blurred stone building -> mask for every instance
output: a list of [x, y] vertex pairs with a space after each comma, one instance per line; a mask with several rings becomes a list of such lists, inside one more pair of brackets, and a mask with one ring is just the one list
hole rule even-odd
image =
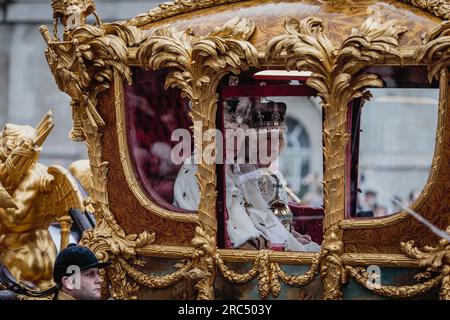
[[[48, 164], [59, 164], [66, 167], [75, 160], [87, 157], [84, 144], [70, 141], [68, 135], [72, 122], [68, 96], [58, 90], [45, 59], [44, 52], [46, 46], [39, 31], [39, 25], [46, 24], [51, 30], [52, 20], [51, 0], [0, 0], [0, 127], [9, 122], [20, 124], [36, 125], [45, 113], [51, 109], [54, 115], [55, 127], [45, 144], [41, 157], [41, 162]], [[127, 19], [154, 7], [162, 1], [144, 0], [119, 1], [113, 0], [95, 0], [97, 10], [104, 22]]]

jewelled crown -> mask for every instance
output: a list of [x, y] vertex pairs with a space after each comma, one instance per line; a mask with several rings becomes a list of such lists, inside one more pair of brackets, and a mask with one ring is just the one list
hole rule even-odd
[[225, 127], [241, 128], [270, 129], [276, 129], [285, 130], [284, 120], [287, 108], [285, 103], [272, 101], [264, 102], [256, 101], [256, 99], [245, 97], [239, 98], [231, 98], [226, 100], [225, 107]]

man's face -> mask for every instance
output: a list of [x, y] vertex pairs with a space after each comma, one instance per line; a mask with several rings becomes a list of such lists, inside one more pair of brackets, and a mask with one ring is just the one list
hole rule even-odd
[[78, 300], [99, 300], [101, 296], [101, 280], [98, 268], [91, 268], [80, 272], [79, 286], [74, 283], [69, 281], [65, 286], [66, 289], [71, 296]]

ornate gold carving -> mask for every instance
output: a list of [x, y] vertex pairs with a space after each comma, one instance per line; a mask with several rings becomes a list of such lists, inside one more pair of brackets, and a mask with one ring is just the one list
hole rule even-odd
[[446, 0], [400, 0], [402, 1], [412, 5], [428, 11], [433, 14], [437, 16], [447, 20], [450, 19], [450, 3]]
[[214, 259], [214, 255], [217, 247], [215, 238], [216, 234], [206, 227], [200, 222], [195, 231], [195, 236], [192, 240], [192, 245], [196, 248], [191, 258], [193, 263], [193, 266], [202, 272], [204, 276], [198, 278], [195, 287], [197, 294], [197, 300], [210, 300], [214, 299], [214, 290], [213, 285], [216, 273], [216, 268]]
[[346, 269], [355, 280], [361, 285], [379, 295], [388, 297], [393, 298], [409, 298], [426, 293], [428, 291], [439, 284], [442, 280], [443, 276], [440, 275], [423, 283], [418, 284], [409, 286], [377, 286], [367, 285], [370, 283], [368, 275], [364, 268], [356, 268], [347, 266]]
[[[53, 286], [52, 273], [54, 260], [56, 256], [56, 249], [48, 229], [51, 223], [59, 219], [60, 222], [69, 221], [68, 212], [71, 208], [83, 209], [82, 199], [74, 181], [69, 178], [67, 170], [58, 166], [47, 167], [37, 162], [44, 142], [54, 126], [51, 111], [43, 119], [36, 128], [11, 124], [6, 124], [1, 134], [0, 141], [0, 189], [1, 193], [0, 222], [0, 259], [11, 271], [18, 280], [32, 281], [42, 289]], [[62, 246], [68, 242], [68, 233], [64, 234], [64, 225], [62, 225]]]
[[[215, 129], [215, 119], [218, 97], [216, 90], [219, 82], [226, 73], [238, 74], [243, 70], [247, 70], [251, 64], [255, 67], [258, 63], [256, 49], [247, 41], [256, 29], [254, 23], [244, 19], [233, 19], [223, 26], [214, 30], [207, 36], [194, 40], [190, 30], [179, 32], [170, 27], [158, 29], [141, 47], [138, 52], [138, 59], [142, 65], [154, 69], [158, 69], [167, 67], [178, 69], [167, 76], [165, 87], [178, 87], [182, 92], [182, 96], [190, 98], [192, 105], [192, 110], [190, 114], [193, 121], [194, 140], [195, 150], [204, 150], [210, 142], [205, 141], [201, 138], [208, 129]], [[214, 255], [216, 248], [215, 240], [217, 224], [215, 216], [216, 194], [216, 186], [215, 163], [209, 154], [208, 159], [201, 159], [198, 169], [197, 177], [200, 191], [202, 196], [198, 212], [199, 225], [192, 243], [197, 249], [195, 265], [208, 274], [208, 278], [202, 278], [196, 285], [199, 299], [212, 299], [214, 295], [212, 286], [215, 274]]]
[[113, 263], [113, 267], [106, 274], [111, 286], [110, 293], [112, 297], [119, 299], [128, 299], [133, 297], [136, 289], [136, 285], [130, 284], [118, 261], [119, 257], [123, 259], [133, 259], [136, 254], [136, 249], [148, 245], [154, 241], [154, 234], [150, 234], [146, 231], [139, 235], [126, 235], [123, 229], [117, 222], [114, 216], [109, 209], [106, 185], [107, 179], [106, 179], [108, 164], [101, 161], [101, 135], [90, 121], [82, 121], [83, 129], [88, 147], [93, 182], [96, 181], [91, 190], [91, 196], [95, 210], [96, 222], [96, 226], [93, 230], [89, 230], [84, 233], [80, 244], [90, 247], [99, 259], [105, 261], [110, 259]]
[[[297, 264], [302, 265], [311, 264], [314, 260], [317, 254], [309, 252], [286, 252], [272, 251], [270, 255], [271, 261], [277, 262], [281, 264]], [[259, 252], [255, 250], [228, 249], [218, 249], [217, 251], [219, 252], [222, 259], [229, 262], [252, 262], [257, 260]]]
[[[103, 288], [103, 296], [110, 296], [116, 299], [133, 299], [138, 288], [135, 284], [129, 283], [123, 268], [124, 259], [131, 259], [133, 263], [137, 263], [134, 258], [136, 255], [136, 248], [142, 247], [154, 241], [154, 234], [150, 234], [146, 232], [139, 235], [124, 235], [122, 230], [121, 234], [117, 234], [115, 230], [110, 226], [102, 216], [98, 217], [96, 227], [92, 230], [85, 231], [80, 242], [81, 245], [88, 246], [96, 254], [97, 258], [103, 261], [113, 261], [113, 266], [104, 275], [104, 283], [111, 283], [111, 288]], [[101, 205], [99, 210], [104, 210]], [[99, 216], [98, 212], [95, 216]]]
[[229, 3], [239, 2], [243, 0], [175, 0], [170, 2], [166, 2], [158, 5], [158, 7], [152, 9], [144, 13], [140, 14], [133, 18], [127, 21], [128, 24], [140, 27], [146, 24], [162, 20], [166, 18], [193, 11], [210, 7], [217, 6]]
[[[234, 250], [217, 250], [215, 240], [216, 231], [215, 206], [215, 168], [204, 163], [199, 168], [198, 180], [202, 194], [206, 195], [200, 205], [196, 234], [192, 242], [192, 247], [176, 249], [151, 245], [155, 236], [147, 233], [139, 235], [126, 235], [109, 208], [106, 187], [108, 164], [102, 161], [102, 137], [100, 130], [104, 123], [96, 109], [98, 94], [108, 88], [114, 75], [117, 107], [122, 76], [129, 81], [131, 74], [127, 64], [128, 47], [141, 45], [145, 37], [142, 32], [130, 25], [140, 26], [178, 14], [216, 5], [238, 1], [228, 0], [180, 1], [176, 0], [130, 20], [128, 24], [106, 24], [96, 27], [83, 25], [73, 31], [66, 28], [63, 41], [59, 41], [55, 32], [53, 40], [46, 29], [41, 29], [49, 46], [47, 58], [60, 88], [71, 96], [74, 115], [73, 138], [87, 140], [93, 184], [88, 188], [93, 199], [98, 225], [83, 237], [82, 243], [91, 247], [100, 259], [114, 261], [113, 268], [105, 275], [111, 282], [111, 295], [116, 298], [134, 298], [139, 283], [152, 288], [162, 288], [187, 278], [197, 280], [198, 299], [210, 299], [214, 297], [213, 284], [217, 265], [226, 279], [236, 283], [244, 283], [258, 276], [261, 297], [278, 296], [280, 292], [279, 280], [294, 286], [302, 286], [311, 282], [320, 270], [325, 288], [325, 299], [341, 299], [340, 286], [346, 279], [343, 265], [379, 261], [394, 265], [417, 265], [410, 259], [397, 255], [342, 254], [344, 248], [335, 224], [343, 217], [343, 156], [348, 137], [346, 130], [346, 105], [355, 97], [368, 97], [365, 91], [366, 86], [381, 86], [380, 81], [374, 75], [359, 75], [363, 68], [398, 55], [397, 40], [403, 29], [396, 26], [394, 20], [381, 24], [378, 17], [371, 17], [338, 48], [322, 34], [322, 23], [316, 19], [292, 20], [285, 26], [289, 34], [272, 41], [268, 51], [274, 57], [286, 49], [289, 67], [300, 70], [310, 70], [315, 72], [308, 84], [317, 89], [321, 95], [325, 109], [325, 144], [327, 197], [333, 200], [327, 203], [327, 236], [320, 255], [304, 253], [250, 252]], [[237, 73], [257, 64], [257, 52], [247, 41], [254, 31], [254, 25], [244, 20], [236, 20], [202, 38], [194, 38], [190, 32], [179, 33], [170, 28], [160, 29], [140, 48], [137, 57], [141, 64], [153, 68], [169, 67], [179, 69], [168, 75], [166, 85], [179, 87], [193, 103], [192, 117], [194, 121], [203, 121], [201, 126], [194, 126], [195, 137], [214, 127], [217, 100], [216, 87], [223, 75], [229, 72]], [[138, 253], [155, 253], [165, 257], [172, 255], [187, 258], [174, 273], [158, 277], [142, 273], [133, 266], [141, 263], [134, 258]], [[415, 293], [443, 282], [441, 294], [448, 298], [448, 262], [440, 270], [444, 274], [417, 286]], [[302, 276], [289, 276], [279, 266], [280, 261], [297, 264], [312, 262], [311, 269]], [[256, 261], [251, 270], [240, 275], [225, 266], [223, 261]], [[117, 129], [120, 145], [127, 146], [126, 140], [120, 140], [125, 129], [122, 111], [116, 108], [118, 122]], [[348, 269], [358, 281], [365, 281], [361, 269]], [[84, 16], [90, 14], [89, 1], [84, 8], [77, 1], [73, 1]], [[69, 10], [63, 5], [59, 18], [66, 25]], [[131, 169], [122, 152], [122, 166]], [[384, 288], [380, 294], [394, 294], [392, 290]], [[7, 205], [12, 205], [9, 197], [0, 198]], [[131, 170], [126, 177], [135, 177]], [[448, 53], [440, 54], [448, 59]]]
[[280, 279], [286, 284], [291, 286], [300, 287], [304, 286], [312, 282], [318, 273], [320, 265], [320, 261], [324, 258], [326, 251], [322, 250], [320, 254], [313, 258], [313, 260], [311, 264], [311, 268], [305, 274], [296, 276], [287, 275], [278, 265], [277, 270], [276, 270]]
[[[116, 278], [115, 282], [119, 282], [126, 286], [127, 297], [131, 299], [137, 299], [136, 294], [137, 290], [139, 290], [139, 284], [141, 284], [152, 289], [160, 289], [169, 287], [182, 280], [189, 277], [193, 277], [197, 276], [193, 270], [190, 262], [174, 266], [180, 270], [178, 270], [170, 274], [162, 276], [155, 276], [146, 274], [129, 265], [129, 263], [120, 257], [118, 260], [119, 264], [116, 266], [120, 268], [113, 273]], [[131, 284], [126, 278], [126, 274], [136, 283]], [[142, 265], [139, 261], [135, 260], [134, 263]]]
[[[120, 23], [107, 24], [96, 26], [86, 25], [83, 19], [80, 25], [73, 29], [65, 28], [64, 41], [59, 41], [57, 35], [52, 39], [46, 27], [42, 26], [40, 30], [47, 44], [46, 57], [59, 88], [70, 96], [73, 113], [74, 126], [71, 135], [74, 140], [85, 140], [87, 144], [93, 184], [88, 188], [93, 202], [97, 224], [95, 228], [84, 233], [83, 237], [80, 243], [91, 248], [100, 260], [113, 260], [113, 267], [106, 275], [111, 283], [111, 295], [117, 298], [130, 298], [133, 294], [133, 285], [128, 283], [119, 263], [118, 258], [133, 260], [136, 253], [136, 249], [154, 242], [154, 235], [147, 233], [126, 235], [123, 229], [117, 222], [109, 207], [107, 192], [107, 179], [108, 163], [102, 161], [102, 135], [100, 131], [104, 123], [96, 108], [99, 93], [109, 88], [115, 72], [131, 82], [131, 73], [127, 63], [127, 47], [141, 44], [146, 39], [146, 35], [136, 28]], [[69, 4], [63, 2], [63, 14], [66, 18], [65, 10], [69, 10]], [[66, 27], [67, 19], [61, 18], [62, 24]], [[89, 13], [91, 9], [86, 9], [84, 13]], [[80, 3], [74, 3], [79, 7]]]
[[117, 72], [131, 83], [131, 72], [127, 64], [127, 46], [137, 45], [145, 40], [145, 34], [136, 28], [117, 23], [109, 24], [101, 28], [88, 25], [84, 25], [66, 34], [63, 42], [56, 39], [51, 39], [47, 26], [41, 26], [40, 30], [48, 46], [46, 53], [47, 60], [60, 90], [66, 93], [72, 98], [71, 103], [74, 125], [70, 135], [73, 140], [79, 141], [85, 139], [82, 128], [83, 114], [85, 114], [88, 121], [96, 128], [104, 126], [104, 122], [96, 110], [97, 98], [98, 94], [108, 88], [113, 79], [113, 71]]
[[125, 109], [123, 91], [123, 82], [121, 77], [116, 73], [114, 83], [116, 98], [115, 97], [116, 114], [116, 123], [118, 140], [118, 144], [120, 152], [120, 158], [125, 175], [129, 186], [141, 205], [153, 214], [166, 218], [178, 221], [189, 222], [196, 222], [198, 218], [198, 214], [191, 214], [175, 212], [162, 208], [149, 199], [145, 192], [138, 181], [134, 172], [130, 157], [126, 132], [126, 126]]
[[162, 276], [154, 276], [143, 273], [135, 269], [130, 267], [127, 262], [120, 258], [120, 263], [125, 271], [138, 283], [142, 284], [150, 288], [155, 289], [167, 288], [168, 287], [190, 276], [199, 276], [195, 273], [196, 269], [192, 273], [192, 264], [188, 261], [182, 264], [176, 264], [175, 266], [178, 270], [174, 273]]
[[70, 165], [69, 170], [74, 177], [79, 181], [81, 185], [88, 194], [83, 200], [85, 207], [88, 212], [93, 212], [95, 211], [92, 205], [94, 200], [88, 195], [92, 194], [94, 183], [90, 165], [89, 160], [85, 159], [86, 160], [78, 160], [74, 162]]
[[418, 267], [419, 263], [415, 260], [407, 257], [403, 254], [376, 254], [354, 253], [344, 253], [341, 257], [344, 265], [359, 266], [381, 265], [387, 267], [408, 267], [413, 268]]
[[[353, 253], [343, 253], [341, 258], [344, 265], [359, 266], [382, 265], [388, 267], [409, 267], [413, 268], [419, 266], [418, 261], [408, 257], [403, 254], [375, 254]], [[137, 249], [137, 254], [144, 256], [175, 258], [189, 258], [194, 252], [194, 247], [185, 247], [157, 245], [153, 244]], [[317, 257], [317, 253], [295, 252], [284, 252], [272, 251], [270, 255], [270, 260], [279, 264], [298, 265], [306, 265], [315, 264], [316, 259], [321, 260], [323, 256]], [[231, 262], [253, 262], [257, 260], [258, 251], [252, 250], [242, 250], [216, 249], [222, 261]]]
[[343, 265], [341, 256], [343, 251], [343, 242], [339, 240], [335, 233], [331, 233], [324, 239], [324, 243], [322, 246], [322, 250], [324, 254], [320, 267], [320, 272], [324, 288], [324, 299], [342, 299], [342, 294], [340, 291], [341, 284], [345, 282], [345, 271]]
[[318, 273], [321, 259], [325, 256], [326, 251], [322, 251], [321, 253], [316, 255], [313, 259], [311, 267], [305, 274], [296, 276], [288, 275], [280, 268], [279, 263], [271, 261], [271, 256], [274, 252], [267, 250], [262, 250], [257, 252], [257, 255], [253, 267], [248, 271], [244, 273], [237, 273], [226, 266], [219, 252], [215, 254], [216, 263], [224, 278], [232, 283], [243, 284], [252, 280], [258, 275], [258, 284], [260, 296], [263, 299], [267, 299], [270, 293], [274, 297], [278, 297], [281, 291], [279, 280], [288, 285], [298, 287], [305, 286], [312, 282]]
[[64, 216], [58, 219], [61, 229], [61, 237], [60, 250], [62, 250], [67, 247], [69, 243], [69, 239], [70, 231], [72, 224], [72, 218], [69, 216]]
[[[419, 266], [427, 268], [425, 272], [416, 275], [416, 279], [430, 278], [433, 273], [440, 273], [442, 280], [442, 285], [440, 293], [440, 298], [443, 300], [450, 300], [450, 242], [446, 239], [441, 239], [436, 247], [431, 247], [427, 246], [420, 250], [414, 246], [414, 241], [409, 241], [401, 244], [402, 251], [409, 257], [419, 260]], [[450, 235], [450, 225], [446, 231]]]
[[[163, 20], [167, 18], [186, 13], [215, 6], [218, 6], [230, 3], [243, 2], [243, 0], [176, 0], [169, 2], [163, 3], [154, 8], [127, 21], [128, 24], [140, 27], [151, 23]], [[401, 1], [425, 10], [435, 15], [444, 19], [449, 19], [450, 15], [450, 6], [446, 0], [401, 0]], [[341, 1], [343, 6], [347, 6], [353, 2], [360, 4], [361, 0], [356, 1]], [[332, 7], [338, 1], [327, 1], [319, 1], [326, 5], [330, 4]], [[366, 2], [373, 3], [372, 1], [368, 1]]]
[[270, 274], [269, 256], [270, 252], [269, 250], [262, 250], [259, 254], [260, 260], [258, 264], [258, 275], [259, 275], [258, 279], [258, 283], [260, 296], [262, 299], [266, 299], [271, 291], [272, 287], [272, 283], [271, 282], [272, 278]]
[[417, 62], [426, 62], [428, 67], [430, 81], [434, 78], [439, 79], [441, 70], [450, 68], [450, 50], [449, 46], [450, 38], [450, 21], [441, 22], [441, 25], [433, 30], [427, 33], [424, 38], [424, 45], [417, 50], [414, 55]]
[[381, 24], [380, 12], [377, 7], [375, 14], [369, 17], [358, 30], [354, 30], [350, 36], [337, 49], [323, 32], [323, 26], [321, 20], [313, 17], [307, 18], [301, 21], [294, 19], [287, 20], [285, 26], [287, 34], [276, 37], [268, 42], [267, 57], [271, 59], [281, 56], [282, 52], [286, 53], [286, 68], [313, 72], [312, 76], [308, 79], [307, 84], [317, 90], [322, 100], [325, 115], [324, 122], [324, 204], [325, 212], [324, 227], [327, 233], [336, 227], [338, 222], [344, 218], [345, 200], [345, 189], [344, 185], [345, 171], [345, 151], [349, 138], [347, 130], [347, 105], [355, 98], [369, 99], [371, 94], [365, 88], [370, 87], [381, 87], [382, 83], [376, 74], [359, 74], [365, 68], [383, 60], [385, 56], [393, 55], [400, 57], [397, 49], [399, 35], [407, 29], [397, 26], [395, 19]]
[[[418, 266], [427, 269], [423, 272], [419, 273], [414, 277], [418, 281], [425, 279], [428, 281], [414, 285], [406, 286], [391, 286], [371, 285], [370, 278], [364, 268], [347, 266], [346, 267], [347, 272], [361, 285], [377, 294], [393, 298], [408, 298], [423, 294], [441, 283], [440, 299], [445, 300], [450, 300], [450, 242], [446, 239], [441, 239], [436, 247], [425, 246], [422, 251], [415, 247], [415, 242], [411, 240], [405, 243], [401, 242], [401, 249], [407, 257], [418, 260]], [[446, 231], [450, 235], [450, 225]]]
[[258, 275], [259, 269], [260, 251], [252, 268], [248, 272], [240, 274], [228, 268], [225, 264], [219, 252], [216, 252], [216, 263], [224, 278], [229, 281], [233, 283], [239, 284], [243, 284], [248, 282], [254, 279]]
[[95, 4], [93, 0], [52, 0], [53, 19], [53, 26], [54, 28], [53, 33], [56, 40], [58, 37], [57, 24], [59, 19], [64, 27], [64, 34], [68, 33], [71, 29], [75, 28], [80, 25], [84, 25], [86, 21], [86, 17], [93, 13], [95, 17], [99, 27], [101, 22], [99, 17], [96, 12]]

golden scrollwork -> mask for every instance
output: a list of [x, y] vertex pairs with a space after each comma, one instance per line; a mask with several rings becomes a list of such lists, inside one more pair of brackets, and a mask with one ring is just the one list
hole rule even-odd
[[[148, 245], [154, 241], [154, 235], [147, 232], [127, 235], [123, 229], [117, 222], [109, 207], [107, 191], [107, 179], [108, 163], [102, 161], [102, 137], [101, 128], [105, 123], [96, 109], [98, 94], [109, 88], [115, 73], [119, 74], [131, 83], [131, 72], [127, 62], [128, 47], [140, 44], [146, 39], [146, 35], [138, 29], [121, 23], [103, 24], [96, 26], [87, 25], [83, 19], [79, 25], [72, 29], [66, 28], [67, 20], [61, 19], [65, 28], [63, 42], [56, 35], [52, 39], [47, 28], [43, 25], [40, 29], [47, 44], [46, 57], [59, 88], [70, 96], [74, 125], [71, 134], [72, 140], [85, 140], [88, 150], [89, 160], [92, 184], [88, 189], [92, 200], [97, 224], [95, 228], [84, 233], [81, 244], [90, 247], [100, 260], [109, 260], [113, 261], [113, 267], [105, 274], [111, 284], [111, 295], [117, 298], [125, 299], [133, 296], [134, 288], [122, 271], [118, 261], [118, 257], [133, 260], [136, 254], [136, 249]], [[62, 8], [64, 14], [69, 8]], [[65, 2], [61, 5], [70, 5]], [[91, 12], [87, 9], [86, 13]]]
[[215, 257], [216, 261], [216, 265], [217, 265], [223, 277], [227, 280], [233, 283], [239, 284], [243, 284], [248, 282], [254, 279], [258, 275], [259, 269], [259, 254], [252, 268], [248, 271], [244, 273], [238, 273], [232, 270], [226, 266], [219, 252], [217, 252]]
[[429, 32], [425, 35], [423, 42], [424, 44], [413, 54], [417, 62], [426, 62], [428, 67], [430, 81], [434, 78], [439, 79], [441, 70], [450, 68], [450, 50], [449, 46], [450, 40], [450, 21], [443, 21], [440, 26]]
[[266, 52], [268, 59], [275, 59], [285, 53], [287, 70], [311, 71], [313, 75], [308, 79], [307, 84], [318, 91], [318, 95], [321, 97], [325, 115], [324, 124], [324, 203], [325, 213], [324, 226], [326, 233], [338, 226], [338, 222], [344, 219], [345, 199], [345, 189], [344, 185], [345, 171], [345, 151], [349, 138], [349, 134], [347, 130], [347, 106], [354, 98], [370, 99], [370, 93], [365, 90], [369, 87], [382, 87], [382, 82], [376, 74], [360, 73], [363, 69], [383, 60], [387, 56], [400, 56], [398, 49], [398, 40], [401, 33], [405, 32], [406, 28], [397, 25], [396, 21], [392, 20], [382, 23], [379, 9], [375, 7], [375, 13], [366, 20], [358, 30], [353, 30], [352, 34], [339, 47], [335, 47], [323, 32], [324, 27], [320, 19], [312, 17], [307, 18], [301, 21], [295, 18], [287, 20], [285, 24], [286, 34], [274, 38], [269, 41]]
[[[441, 283], [441, 287], [439, 295], [441, 300], [450, 300], [450, 241], [447, 239], [441, 239], [436, 247], [426, 246], [421, 250], [416, 247], [413, 240], [401, 243], [400, 246], [403, 253], [408, 257], [418, 261], [418, 267], [426, 268], [426, 270], [417, 274], [414, 278], [418, 281], [427, 280], [414, 285], [402, 286], [388, 286], [379, 284], [375, 285], [370, 281], [370, 277], [364, 268], [359, 267], [345, 266], [347, 274], [354, 278], [359, 284], [379, 295], [394, 298], [409, 298], [424, 294]], [[446, 231], [450, 236], [450, 225]]]
[[450, 3], [446, 0], [400, 0], [402, 1], [430, 12], [437, 16], [447, 20], [450, 19]]
[[269, 295], [272, 290], [272, 285], [271, 281], [273, 278], [272, 276], [271, 278], [269, 260], [270, 250], [261, 250], [259, 254], [258, 273], [258, 284], [260, 296], [262, 299], [266, 299]]
[[[238, 74], [242, 71], [258, 64], [256, 49], [247, 41], [255, 30], [255, 24], [247, 20], [237, 18], [214, 30], [206, 36], [195, 40], [190, 30], [179, 32], [169, 27], [157, 29], [140, 48], [137, 55], [141, 65], [151, 69], [176, 68], [167, 77], [165, 87], [179, 87], [183, 97], [188, 97], [192, 103], [190, 116], [193, 122], [193, 131], [195, 150], [205, 150], [210, 142], [201, 139], [204, 133], [211, 129], [215, 129], [215, 118], [218, 98], [217, 87], [222, 77], [229, 73]], [[210, 154], [199, 161], [197, 177], [200, 191], [202, 196], [198, 212], [199, 225], [196, 229], [196, 235], [192, 241], [193, 245], [199, 248], [198, 263], [202, 265], [202, 269], [211, 276], [207, 279], [201, 279], [197, 284], [198, 298], [214, 298], [212, 286], [215, 273], [214, 260], [214, 253], [216, 249], [215, 239], [217, 226], [216, 213], [216, 180], [214, 156]]]
[[[146, 35], [138, 28], [121, 23], [102, 24], [95, 10], [95, 3], [91, 0], [86, 1], [76, 0], [69, 1], [53, 0], [52, 4], [54, 19], [54, 35], [52, 39], [46, 26], [41, 26], [40, 30], [48, 46], [46, 50], [46, 58], [60, 90], [68, 94], [71, 98], [71, 105], [73, 113], [74, 127], [71, 132], [71, 138], [78, 141], [84, 139], [81, 121], [84, 113], [95, 128], [103, 126], [104, 122], [96, 109], [97, 95], [108, 88], [113, 79], [113, 71], [117, 72], [131, 83], [131, 72], [127, 64], [128, 47], [138, 45], [146, 39]], [[86, 24], [86, 17], [93, 13], [97, 19], [97, 26]], [[56, 29], [58, 19], [64, 26], [63, 40], [61, 41]], [[75, 22], [71, 21], [74, 16], [78, 17]]]
[[101, 134], [87, 121], [83, 121], [83, 129], [86, 135], [86, 142], [88, 147], [92, 177], [92, 181], [99, 181], [92, 185], [91, 193], [90, 195], [93, 201], [96, 224], [95, 229], [86, 231], [81, 239], [80, 244], [90, 247], [99, 259], [103, 261], [109, 260], [113, 262], [113, 267], [104, 274], [111, 285], [111, 289], [106, 292], [105, 288], [103, 294], [106, 295], [110, 294], [113, 298], [120, 299], [129, 299], [133, 298], [137, 289], [137, 285], [129, 283], [122, 266], [118, 262], [119, 257], [129, 259], [133, 259], [136, 254], [136, 249], [147, 245], [153, 242], [155, 235], [145, 232], [139, 235], [126, 235], [124, 231], [117, 222], [114, 216], [109, 209], [106, 186], [106, 177], [108, 164], [101, 161]]
[[114, 71], [118, 73], [131, 83], [131, 72], [127, 62], [127, 46], [138, 45], [146, 39], [146, 35], [137, 28], [118, 23], [100, 26], [83, 25], [64, 35], [64, 42], [57, 39], [51, 39], [47, 26], [41, 26], [40, 30], [48, 46], [46, 50], [46, 58], [60, 90], [68, 94], [71, 98], [74, 126], [70, 135], [73, 140], [80, 141], [85, 140], [82, 123], [83, 113], [95, 128], [104, 126], [104, 122], [96, 109], [98, 93], [108, 89], [113, 80]]
[[[441, 239], [436, 247], [425, 247], [421, 250], [414, 246], [414, 241], [412, 240], [401, 244], [402, 251], [409, 257], [419, 260], [419, 265], [426, 268], [426, 271], [418, 274], [415, 278], [421, 279], [426, 278], [430, 278], [432, 274], [440, 274], [442, 282], [440, 297], [443, 300], [450, 300], [450, 241], [446, 239]], [[446, 231], [450, 236], [450, 226], [448, 226]]]
[[198, 278], [195, 287], [197, 294], [197, 300], [209, 300], [214, 299], [214, 290], [213, 285], [216, 273], [216, 268], [214, 258], [214, 254], [217, 248], [216, 243], [216, 234], [213, 232], [208, 232], [206, 228], [201, 225], [201, 224], [195, 228], [195, 235], [191, 243], [196, 248], [191, 258], [193, 262], [193, 267], [201, 271], [205, 275]]
[[297, 287], [301, 287], [307, 285], [312, 282], [319, 272], [320, 265], [320, 261], [324, 258], [326, 251], [322, 250], [319, 255], [313, 258], [310, 269], [304, 274], [296, 276], [289, 275], [284, 272], [278, 265], [277, 272], [279, 277], [282, 282], [288, 285]]
[[[401, 287], [383, 286], [375, 293], [392, 297], [408, 297], [422, 293], [441, 283], [441, 298], [449, 298], [448, 243], [423, 252], [413, 248], [412, 244], [404, 244], [405, 255], [343, 253], [344, 245], [341, 239], [341, 223], [345, 209], [344, 157], [349, 135], [347, 131], [347, 106], [353, 98], [369, 99], [366, 87], [381, 87], [381, 82], [376, 75], [362, 73], [365, 67], [399, 58], [398, 39], [405, 28], [398, 26], [394, 20], [382, 23], [378, 11], [338, 46], [325, 35], [323, 23], [317, 18], [291, 19], [285, 23], [286, 34], [270, 40], [266, 53], [270, 63], [286, 59], [288, 69], [313, 71], [307, 83], [318, 91], [324, 105], [325, 205], [325, 241], [319, 254], [262, 251], [254, 252], [218, 249], [216, 242], [216, 167], [207, 159], [202, 159], [197, 177], [202, 198], [197, 218], [193, 219], [194, 214], [185, 217], [173, 215], [170, 219], [198, 223], [190, 247], [168, 247], [153, 245], [156, 236], [147, 232], [127, 235], [116, 219], [108, 203], [107, 182], [108, 163], [102, 159], [102, 127], [106, 125], [97, 109], [98, 94], [109, 90], [112, 80], [117, 86], [124, 79], [131, 83], [129, 53], [137, 51], [136, 60], [139, 65], [154, 69], [168, 68], [171, 72], [166, 79], [166, 87], [177, 87], [192, 103], [191, 117], [194, 123], [194, 139], [197, 149], [203, 150], [212, 142], [199, 139], [208, 129], [214, 129], [218, 97], [216, 91], [219, 81], [228, 73], [236, 74], [258, 64], [258, 54], [249, 40], [255, 30], [255, 24], [245, 19], [236, 19], [202, 37], [195, 37], [190, 30], [179, 32], [169, 27], [158, 29], [148, 35], [137, 28], [176, 15], [204, 8], [236, 2], [240, 0], [177, 0], [163, 4], [126, 22], [103, 25], [96, 13], [93, 1], [73, 0], [69, 2], [54, 0], [52, 4], [54, 11], [55, 25], [53, 37], [44, 26], [41, 31], [48, 46], [46, 56], [59, 88], [70, 96], [74, 125], [70, 136], [75, 140], [85, 140], [89, 153], [89, 172], [83, 171], [87, 175], [89, 196], [85, 201], [92, 204], [97, 221], [96, 228], [85, 233], [81, 243], [91, 248], [100, 260], [113, 260], [113, 266], [102, 274], [109, 280], [102, 290], [116, 299], [135, 298], [140, 285], [150, 288], [165, 288], [185, 279], [195, 280], [198, 299], [214, 299], [213, 285], [217, 267], [227, 280], [237, 284], [249, 282], [257, 277], [261, 299], [280, 295], [280, 282], [297, 287], [309, 285], [320, 272], [327, 299], [342, 299], [341, 286], [351, 274], [359, 284], [366, 285], [368, 278], [363, 269], [350, 266], [368, 264], [374, 261], [396, 266], [423, 266], [431, 269], [424, 274], [439, 273], [434, 278], [414, 286]], [[432, 32], [426, 37], [424, 46], [417, 53], [417, 60], [432, 65], [429, 75], [447, 76], [449, 54], [444, 42], [448, 40], [448, 23], [443, 23], [439, 30]], [[135, 257], [139, 254], [165, 257], [174, 256], [184, 259], [175, 272], [161, 276], [148, 275], [136, 268], [142, 263]], [[403, 0], [442, 17], [448, 17], [448, 6], [438, 6], [443, 0], [429, 1]], [[282, 262], [297, 264], [311, 264], [309, 271], [301, 275], [288, 275], [279, 267]], [[224, 261], [254, 261], [252, 268], [241, 274], [228, 268]], [[428, 254], [442, 263], [437, 267], [432, 267], [423, 256]], [[93, 13], [97, 19], [97, 26], [87, 25], [85, 17]], [[63, 41], [59, 39], [56, 24], [60, 20], [64, 26]], [[124, 117], [117, 116], [116, 130], [125, 130]], [[12, 206], [10, 199], [0, 195], [0, 206]], [[74, 12], [81, 16], [78, 26], [72, 22]], [[126, 146], [126, 140], [119, 140], [119, 145]], [[119, 92], [115, 86], [116, 101]], [[122, 149], [121, 160], [125, 162]], [[3, 196], [7, 190], [0, 189]], [[133, 176], [131, 171], [125, 176]], [[388, 225], [393, 223], [383, 220]]]
[[56, 40], [58, 37], [58, 32], [57, 28], [58, 20], [63, 24], [65, 34], [69, 32], [78, 26], [86, 23], [86, 17], [92, 14], [95, 16], [98, 26], [100, 26], [101, 22], [96, 10], [95, 4], [93, 0], [52, 0], [53, 20], [53, 33]]
[[68, 171], [59, 166], [53, 166], [47, 167], [37, 162], [44, 142], [55, 125], [50, 111], [36, 127], [6, 124], [0, 137], [0, 259], [11, 271], [14, 277], [19, 281], [24, 280], [33, 282], [42, 289], [53, 286], [53, 278], [52, 273], [54, 260], [56, 256], [56, 248], [48, 229], [51, 223], [58, 221], [62, 224], [61, 241], [62, 249], [68, 242], [68, 229], [71, 219], [68, 215], [71, 208], [84, 209], [81, 196], [74, 181], [68, 176]]

